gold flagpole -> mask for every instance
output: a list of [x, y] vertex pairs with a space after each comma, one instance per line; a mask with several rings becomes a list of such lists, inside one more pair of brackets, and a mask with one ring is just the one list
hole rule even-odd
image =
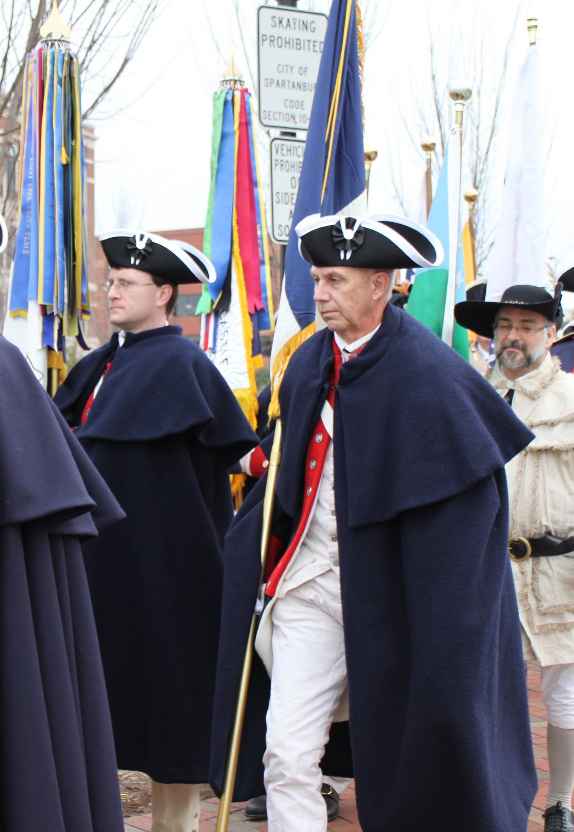
[[[257, 616], [254, 611], [252, 617], [244, 656], [233, 729], [228, 755], [224, 788], [220, 801], [216, 825], [216, 832], [227, 832], [230, 812], [237, 772], [242, 734], [251, 674]], [[281, 452], [281, 437], [282, 429], [281, 420], [277, 419], [275, 426], [274, 436], [269, 465], [264, 499], [261, 544], [261, 581], [263, 581], [270, 537], [276, 482]]]
[[364, 151], [365, 175], [366, 197], [367, 206], [368, 206], [371, 169], [374, 162], [378, 156], [378, 151], [376, 150]]
[[[477, 189], [471, 188], [464, 193], [464, 199], [468, 207], [469, 248], [468, 253], [472, 275], [476, 278], [476, 212], [478, 193]], [[465, 264], [465, 273], [466, 271], [466, 262]]]

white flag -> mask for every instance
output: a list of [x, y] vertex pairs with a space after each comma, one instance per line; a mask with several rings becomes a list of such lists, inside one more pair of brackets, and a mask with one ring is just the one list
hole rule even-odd
[[487, 301], [498, 301], [507, 287], [517, 284], [547, 286], [547, 276], [545, 268], [543, 190], [544, 160], [542, 142], [542, 128], [543, 122], [540, 103], [538, 53], [536, 45], [530, 45], [517, 84], [510, 139], [501, 217], [497, 227], [493, 249], [487, 264]]

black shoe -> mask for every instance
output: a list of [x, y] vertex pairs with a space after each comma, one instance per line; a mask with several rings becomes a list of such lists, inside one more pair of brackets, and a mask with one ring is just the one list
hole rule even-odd
[[246, 819], [252, 821], [264, 821], [267, 819], [266, 802], [266, 795], [265, 794], [252, 798], [246, 803], [245, 812]]
[[327, 811], [328, 822], [334, 821], [339, 816], [340, 802], [339, 795], [331, 785], [323, 782], [321, 789], [321, 793], [325, 799]]
[[547, 809], [543, 814], [544, 820], [544, 832], [574, 832], [574, 825], [572, 819], [572, 814], [560, 801]]
[[[263, 821], [267, 820], [266, 802], [266, 794], [252, 798], [248, 801], [245, 807], [245, 815], [247, 820], [254, 821]], [[339, 814], [339, 795], [328, 783], [322, 783], [321, 792], [325, 800], [327, 811], [328, 822], [335, 820]]]

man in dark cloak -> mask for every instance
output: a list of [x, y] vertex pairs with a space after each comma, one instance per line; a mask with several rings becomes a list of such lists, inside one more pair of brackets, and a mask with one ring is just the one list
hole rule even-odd
[[[310, 217], [297, 226], [301, 254], [311, 263], [317, 306], [326, 326], [298, 349], [287, 368], [280, 394], [284, 439], [275, 497], [271, 553], [264, 586], [265, 607], [259, 625], [234, 799], [261, 794], [263, 758], [270, 832], [324, 832], [327, 823], [319, 763], [328, 774], [349, 775], [343, 747], [350, 740], [360, 823], [365, 832], [420, 832], [433, 820], [445, 832], [526, 832], [528, 814], [536, 789], [516, 602], [507, 550], [508, 511], [504, 463], [526, 446], [533, 436], [479, 375], [443, 343], [404, 312], [389, 304], [392, 269], [437, 265], [441, 244], [424, 228], [397, 218]], [[246, 500], [227, 537], [224, 558], [224, 595], [214, 721], [211, 779], [216, 791], [222, 791], [246, 637], [259, 592], [263, 478]]]
[[0, 829], [4, 832], [123, 832], [113, 736], [94, 618], [80, 543], [125, 515], [16, 347], [0, 337], [0, 472], [2, 488], [0, 499], [0, 669], [2, 689], [0, 700]]
[[[562, 368], [565, 372], [570, 373], [574, 372], [574, 322], [570, 321], [563, 329], [560, 337], [556, 339], [550, 350], [552, 355], [558, 358]], [[571, 267], [561, 274], [557, 282], [561, 283], [564, 290], [570, 292], [574, 292], [574, 267]]]
[[167, 322], [177, 283], [214, 280], [214, 268], [209, 260], [195, 248], [151, 234], [122, 232], [104, 236], [101, 241], [111, 269], [108, 290], [111, 324], [119, 329], [108, 343], [79, 362], [55, 397], [58, 406], [128, 515], [126, 519], [84, 550], [101, 644], [120, 768], [146, 772], [152, 779], [153, 832], [197, 832], [201, 783], [207, 782], [212, 704], [220, 610], [221, 576], [221, 545], [233, 514], [227, 470], [257, 442], [228, 385], [204, 353]]

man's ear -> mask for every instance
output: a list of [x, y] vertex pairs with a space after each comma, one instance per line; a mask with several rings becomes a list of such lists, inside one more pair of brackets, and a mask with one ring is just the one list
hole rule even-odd
[[381, 270], [382, 271], [377, 271], [372, 275], [373, 295], [373, 300], [380, 300], [390, 296], [392, 288], [392, 283], [391, 274]]
[[165, 283], [158, 287], [159, 290], [157, 295], [158, 305], [167, 305], [170, 299], [174, 292], [174, 288], [170, 283]]

